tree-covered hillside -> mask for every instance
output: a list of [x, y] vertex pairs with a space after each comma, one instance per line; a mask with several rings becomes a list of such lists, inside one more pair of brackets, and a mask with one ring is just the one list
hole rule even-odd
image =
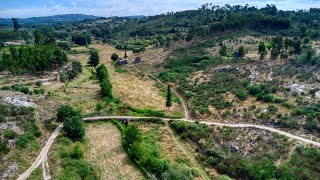
[[170, 45], [170, 42], [181, 39], [190, 40], [196, 37], [204, 37], [211, 36], [227, 32], [244, 30], [255, 31], [268, 34], [280, 33], [286, 35], [310, 36], [312, 38], [318, 37], [320, 33], [319, 30], [320, 9], [312, 8], [310, 10], [288, 11], [279, 10], [273, 5], [267, 5], [266, 7], [259, 9], [253, 6], [242, 6], [238, 5], [234, 6], [226, 5], [222, 7], [206, 4], [197, 10], [191, 10], [148, 17], [135, 19], [127, 19], [115, 18], [110, 22], [99, 25], [92, 30], [93, 35], [104, 40], [106, 42], [110, 42], [118, 45], [118, 48], [127, 48], [131, 49], [138, 48], [143, 48], [148, 46], [157, 44], [164, 45]]
[[[76, 14], [67, 14], [63, 15], [58, 15], [43, 17], [36, 17], [24, 18], [20, 18], [18, 19], [23, 28], [32, 28], [45, 25], [53, 25], [70, 22], [81, 21], [88, 19], [97, 19], [100, 17], [90, 15]], [[12, 27], [11, 18], [0, 18], [0, 24], [3, 25], [10, 27]]]

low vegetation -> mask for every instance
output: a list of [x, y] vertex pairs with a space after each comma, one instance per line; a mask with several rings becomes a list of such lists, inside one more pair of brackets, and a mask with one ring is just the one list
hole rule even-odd
[[[143, 132], [135, 125], [131, 125], [125, 126], [116, 120], [112, 122], [118, 127], [121, 132], [122, 136], [122, 140], [123, 146], [132, 160], [146, 176], [151, 178], [153, 176], [160, 179], [193, 179], [193, 175], [191, 169], [185, 166], [181, 165], [176, 166], [170, 161], [164, 158], [161, 149], [159, 142], [161, 135], [156, 131], [151, 131]], [[155, 119], [156, 120], [147, 120], [146, 122], [152, 123], [163, 124], [163, 121]], [[144, 122], [142, 119], [139, 121]]]
[[[246, 145], [250, 149], [250, 153], [245, 156], [242, 154], [244, 149], [239, 148], [238, 146], [234, 145], [234, 139], [239, 138], [240, 130], [228, 128], [210, 128], [205, 125], [201, 125], [197, 123], [189, 123], [172, 121], [170, 125], [183, 140], [194, 145], [199, 158], [204, 166], [215, 168], [221, 173], [234, 178], [246, 178], [259, 179], [263, 178], [270, 179], [274, 178], [279, 179], [285, 178], [300, 179], [302, 178], [313, 179], [318, 176], [320, 172], [316, 168], [316, 164], [319, 163], [319, 159], [315, 158], [310, 161], [311, 156], [315, 157], [319, 156], [320, 151], [316, 148], [299, 146], [294, 149], [293, 155], [285, 158], [279, 166], [275, 162], [284, 155], [289, 153], [290, 142], [285, 138], [275, 134], [271, 136], [270, 144], [261, 145], [266, 140], [267, 136], [263, 138], [262, 142], [258, 139], [261, 139], [260, 135], [256, 136], [254, 141], [250, 140], [251, 141], [259, 144], [256, 150], [255, 146]], [[250, 139], [252, 137], [248, 137], [251, 133], [243, 135]], [[298, 164], [306, 164], [298, 167]], [[268, 151], [268, 149], [273, 149], [273, 151]]]

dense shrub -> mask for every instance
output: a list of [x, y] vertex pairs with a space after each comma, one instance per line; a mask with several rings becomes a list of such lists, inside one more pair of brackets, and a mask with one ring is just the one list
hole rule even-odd
[[40, 131], [38, 126], [33, 122], [29, 122], [24, 125], [24, 130], [28, 132], [30, 132], [36, 137], [40, 137], [42, 135], [41, 131]]
[[39, 89], [35, 89], [33, 90], [34, 94], [36, 94], [37, 95], [41, 93], [41, 90]]
[[245, 101], [248, 97], [248, 95], [245, 91], [241, 90], [237, 90], [235, 93], [238, 98], [243, 101], [244, 99]]
[[111, 99], [113, 98], [112, 91], [112, 87], [111, 83], [109, 79], [103, 79], [100, 85], [100, 92], [101, 96], [105, 98], [106, 97], [110, 98]]
[[30, 90], [29, 89], [28, 87], [24, 86], [23, 86], [18, 90], [21, 92], [25, 94], [28, 94]]
[[122, 132], [122, 137], [123, 145], [129, 156], [144, 173], [150, 173], [157, 177], [157, 178], [161, 178], [162, 174], [167, 171], [170, 167], [169, 162], [161, 157], [160, 152], [160, 148], [158, 144], [154, 141], [153, 136], [148, 137], [147, 135], [142, 136], [140, 129], [133, 125], [129, 125], [125, 127], [120, 123], [116, 121], [113, 121]]
[[179, 166], [172, 167], [167, 171], [162, 174], [162, 178], [165, 180], [192, 180], [193, 178], [192, 170], [189, 168], [188, 167], [179, 165]]
[[83, 34], [79, 34], [81, 35], [73, 35], [72, 37], [72, 41], [76, 44], [83, 46], [87, 45], [91, 43], [91, 37], [89, 35]]
[[75, 110], [71, 107], [67, 105], [63, 105], [59, 107], [57, 111], [57, 121], [60, 122], [64, 122], [67, 118], [75, 116], [80, 116], [80, 113], [79, 112]]
[[85, 160], [81, 159], [72, 159], [74, 160], [69, 160], [62, 163], [63, 169], [62, 173], [58, 179], [77, 179], [94, 180], [98, 179], [98, 177], [95, 171], [93, 166], [86, 162]]
[[85, 134], [85, 130], [83, 122], [81, 115], [77, 115], [75, 116], [69, 117], [65, 119], [64, 123], [64, 127], [63, 128], [65, 133], [67, 137], [74, 141], [77, 141], [82, 140]]
[[1, 156], [6, 154], [9, 153], [10, 149], [10, 147], [9, 149], [6, 142], [2, 142], [1, 140], [0, 145], [0, 154]]
[[17, 137], [17, 133], [15, 131], [11, 130], [7, 130], [3, 133], [3, 137], [7, 139], [15, 139]]
[[18, 137], [16, 145], [17, 147], [23, 149], [21, 148], [26, 148], [27, 144], [33, 141], [35, 141], [35, 139], [34, 135], [30, 132], [27, 132], [23, 134]]
[[71, 154], [70, 152], [70, 157], [73, 159], [82, 159], [84, 156], [84, 152], [79, 143], [75, 143], [77, 144], [72, 148]]

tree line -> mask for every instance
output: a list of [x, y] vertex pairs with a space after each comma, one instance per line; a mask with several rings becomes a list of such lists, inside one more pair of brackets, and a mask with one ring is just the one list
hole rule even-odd
[[3, 52], [1, 61], [0, 62], [0, 70], [7, 70], [14, 74], [21, 74], [25, 72], [33, 72], [31, 73], [39, 72], [47, 70], [52, 70], [60, 67], [68, 61], [67, 55], [60, 49], [54, 45], [38, 45], [36, 46], [20, 46], [18, 47], [10, 46], [8, 52]]

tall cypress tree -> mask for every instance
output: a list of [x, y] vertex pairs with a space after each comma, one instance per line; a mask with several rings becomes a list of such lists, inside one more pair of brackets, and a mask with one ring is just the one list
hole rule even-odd
[[97, 51], [93, 51], [91, 50], [90, 52], [90, 56], [88, 64], [94, 67], [96, 67], [99, 63], [99, 56]]
[[172, 98], [171, 89], [169, 85], [167, 91], [167, 96], [166, 105], [168, 108], [172, 106]]

